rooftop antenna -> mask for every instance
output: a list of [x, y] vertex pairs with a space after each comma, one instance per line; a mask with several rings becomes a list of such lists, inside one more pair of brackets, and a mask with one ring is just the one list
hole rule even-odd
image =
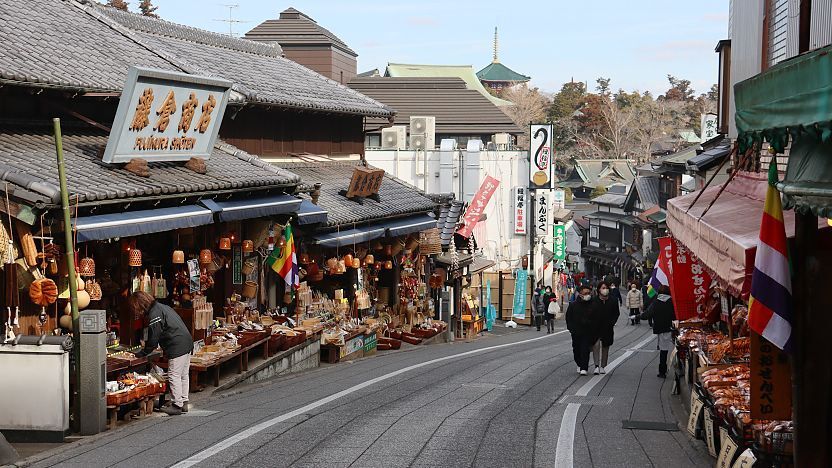
[[498, 57], [498, 29], [495, 25], [494, 33], [493, 48], [493, 63], [497, 63], [499, 62]]
[[229, 27], [228, 36], [231, 37], [235, 37], [235, 34], [233, 30], [233, 25], [236, 23], [245, 23], [249, 21], [233, 19], [233, 11], [235, 8], [239, 8], [239, 4], [223, 4], [219, 6], [225, 7], [229, 9], [229, 15], [228, 19], [214, 19], [214, 21], [227, 22]]

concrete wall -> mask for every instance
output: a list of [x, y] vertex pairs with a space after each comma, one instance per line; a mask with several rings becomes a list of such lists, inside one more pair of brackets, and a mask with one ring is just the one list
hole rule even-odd
[[308, 340], [304, 344], [277, 354], [252, 366], [248, 371], [226, 382], [214, 389], [214, 393], [222, 392], [242, 383], [255, 383], [279, 376], [316, 368], [320, 366], [320, 340]]
[[513, 190], [517, 185], [528, 185], [528, 170], [527, 151], [478, 151], [478, 161], [475, 165], [476, 157], [463, 149], [448, 152], [432, 151], [417, 153], [411, 150], [390, 151], [386, 150], [366, 150], [366, 158], [369, 164], [380, 168], [410, 184], [429, 193], [454, 193], [459, 200], [467, 200], [478, 188], [485, 174], [500, 180], [500, 187], [491, 200], [486, 210], [487, 220], [478, 224], [474, 232], [479, 245], [487, 256], [497, 262], [495, 269], [508, 269], [519, 266], [520, 258], [528, 252], [528, 236], [514, 234], [513, 221]]

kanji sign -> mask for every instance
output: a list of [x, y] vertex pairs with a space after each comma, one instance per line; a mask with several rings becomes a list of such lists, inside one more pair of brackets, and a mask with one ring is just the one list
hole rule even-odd
[[346, 196], [349, 198], [356, 197], [366, 197], [378, 193], [379, 189], [384, 177], [385, 171], [381, 169], [368, 168], [359, 166], [354, 168], [353, 173]]
[[669, 243], [669, 250], [666, 245], [661, 251], [667, 261], [669, 282], [675, 312], [677, 320], [685, 320], [698, 316], [703, 316], [707, 293], [711, 283], [711, 276], [704, 268], [696, 256], [674, 238]]
[[104, 163], [124, 163], [134, 158], [139, 158], [154, 162], [171, 161], [185, 161], [193, 157], [210, 158], [230, 93], [231, 82], [226, 80], [137, 67], [130, 67], [103, 157]]
[[750, 392], [751, 406], [750, 410], [752, 419], [775, 420], [789, 420], [792, 416], [792, 393], [791, 372], [788, 355], [752, 330], [751, 335]]
[[540, 190], [535, 195], [536, 201], [535, 212], [535, 233], [538, 238], [544, 239], [548, 237], [550, 233], [550, 214], [551, 210], [550, 203], [550, 191], [546, 190]]
[[526, 187], [516, 187], [514, 197], [514, 234], [526, 235], [527, 231], [527, 225]]
[[552, 125], [542, 125], [536, 124], [530, 126], [530, 183], [529, 187], [533, 189], [550, 189], [552, 186], [552, 160], [553, 156], [552, 141], [552, 137], [553, 129]]
[[565, 191], [562, 189], [555, 189], [553, 192], [553, 199], [552, 206], [553, 210], [560, 210], [565, 209], [566, 205], [565, 195]]
[[718, 116], [715, 114], [709, 113], [707, 114], [703, 114], [701, 118], [701, 138], [702, 142], [708, 141], [716, 137], [718, 134], [717, 123], [718, 125]]
[[516, 318], [523, 319], [526, 317], [526, 298], [528, 278], [528, 270], [522, 269], [517, 271], [515, 282], [514, 299], [512, 311], [512, 316]]
[[480, 187], [472, 199], [463, 217], [463, 225], [456, 232], [466, 238], [470, 237], [474, 228], [479, 221], [484, 212], [487, 205], [499, 185], [499, 181], [490, 176], [486, 175]]
[[553, 252], [554, 256], [554, 260], [558, 260], [558, 261], [566, 259], [566, 228], [564, 224], [559, 223], [554, 225], [554, 247]]

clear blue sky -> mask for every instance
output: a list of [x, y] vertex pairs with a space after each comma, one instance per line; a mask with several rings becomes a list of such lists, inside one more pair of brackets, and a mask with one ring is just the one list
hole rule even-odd
[[[587, 81], [593, 89], [595, 77], [611, 77], [613, 88], [648, 90], [658, 94], [667, 89], [666, 74], [671, 74], [691, 80], [697, 92], [704, 92], [715, 82], [718, 68], [714, 48], [718, 40], [727, 38], [728, 0], [700, 0], [695, 2], [671, 0], [494, 1], [448, 0], [301, 0], [297, 1], [235, 0], [154, 0], [162, 17], [175, 22], [220, 32], [228, 32], [228, 24], [215, 20], [228, 18], [229, 9], [222, 4], [237, 3], [232, 17], [245, 23], [233, 24], [234, 31], [241, 34], [290, 6], [297, 8], [337, 35], [358, 53], [358, 72], [378, 68], [382, 71], [387, 63], [472, 64], [476, 71], [491, 62], [493, 29], [499, 27], [500, 61], [518, 72], [532, 76], [532, 84], [546, 91], [557, 91], [566, 80]], [[137, 6], [140, 0], [131, 0], [131, 8]]]

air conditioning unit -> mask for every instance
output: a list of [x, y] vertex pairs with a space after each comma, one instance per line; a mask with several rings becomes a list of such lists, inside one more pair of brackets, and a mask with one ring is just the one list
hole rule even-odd
[[428, 142], [426, 136], [423, 134], [416, 135], [412, 133], [409, 138], [409, 148], [413, 150], [424, 151], [427, 149]]
[[457, 149], [457, 141], [454, 139], [442, 139], [440, 142], [440, 151], [453, 151]]
[[393, 149], [403, 150], [407, 148], [406, 126], [401, 125], [397, 126], [382, 129], [381, 138], [381, 145], [382, 149], [386, 149], [395, 150]]
[[410, 116], [410, 136], [421, 135], [425, 136], [423, 145], [421, 148], [417, 148], [411, 145], [412, 149], [435, 150], [435, 117], [429, 116]]
[[501, 149], [502, 150], [507, 149], [510, 143], [510, 135], [507, 133], [498, 133], [493, 135], [492, 136], [492, 142], [496, 145], [497, 149]]

